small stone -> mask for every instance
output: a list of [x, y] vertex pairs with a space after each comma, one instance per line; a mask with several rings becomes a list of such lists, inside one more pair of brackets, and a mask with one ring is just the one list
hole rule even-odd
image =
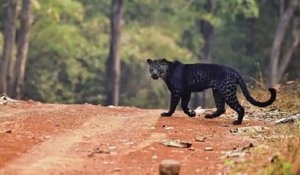
[[205, 147], [205, 151], [213, 151], [213, 147]]
[[195, 148], [194, 147], [190, 147], [189, 149], [188, 147], [188, 150], [193, 151], [195, 151]]
[[208, 139], [204, 136], [198, 136], [200, 137], [196, 137], [195, 140], [195, 141], [200, 142], [205, 142], [206, 139]]
[[93, 153], [102, 154], [110, 154], [110, 151], [108, 150], [101, 150], [101, 149], [97, 147], [97, 149], [96, 147], [93, 151]]
[[50, 139], [52, 137], [48, 135], [43, 137], [45, 138], [43, 139]]
[[159, 157], [157, 155], [153, 155], [152, 158], [152, 160], [155, 160]]
[[117, 149], [117, 147], [115, 146], [109, 146], [108, 149], [113, 150]]
[[231, 125], [224, 123], [222, 123], [221, 126], [224, 127], [229, 127]]
[[265, 126], [246, 126], [248, 127], [243, 127], [231, 129], [230, 130], [231, 133], [243, 134], [244, 133], [261, 133], [269, 130], [269, 128]]
[[143, 129], [148, 130], [154, 130], [155, 128], [155, 126], [144, 126]]
[[107, 165], [112, 163], [108, 161], [103, 161], [103, 164]]
[[270, 118], [266, 118], [265, 121], [268, 122], [272, 122], [274, 120]]
[[194, 171], [197, 173], [200, 173], [201, 171], [202, 170], [198, 168]]
[[162, 126], [162, 127], [167, 130], [171, 130], [175, 128], [174, 127], [165, 125]]
[[237, 133], [238, 131], [238, 129], [236, 128], [232, 129], [230, 129], [230, 133]]
[[109, 153], [112, 155], [117, 155], [119, 153], [115, 151], [113, 151]]
[[242, 148], [242, 151], [248, 150], [249, 149], [255, 146], [253, 145], [255, 144], [251, 143], [247, 146]]
[[237, 157], [241, 157], [241, 158], [245, 156], [246, 153], [241, 151], [242, 150], [235, 150], [231, 151], [226, 151], [221, 153], [225, 155], [221, 158], [226, 158]]
[[280, 159], [278, 154], [273, 154], [275, 155], [271, 155], [273, 156], [269, 159], [271, 163], [275, 163], [279, 161]]
[[293, 81], [289, 81], [285, 83], [288, 85], [293, 84], [295, 82]]
[[184, 148], [188, 148], [192, 146], [192, 144], [186, 141], [174, 140], [164, 140], [160, 143], [164, 145], [164, 146], [173, 147]]
[[121, 170], [122, 169], [118, 167], [113, 170], [116, 172], [120, 172]]
[[179, 175], [180, 167], [179, 162], [175, 160], [170, 159], [166, 159], [162, 161], [159, 166], [159, 174], [162, 175]]
[[12, 130], [6, 130], [5, 132], [10, 134], [11, 132], [12, 134]]
[[93, 137], [89, 135], [83, 135], [83, 139], [89, 139]]
[[134, 145], [134, 142], [130, 141], [128, 142], [126, 142], [125, 145]]
[[88, 156], [90, 158], [94, 157], [94, 153], [89, 153]]

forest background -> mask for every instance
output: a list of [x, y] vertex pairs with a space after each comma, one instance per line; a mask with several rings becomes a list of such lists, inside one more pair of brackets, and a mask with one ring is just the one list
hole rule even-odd
[[[172, 60], [179, 60], [185, 63], [208, 62], [228, 65], [238, 70], [251, 88], [272, 86], [283, 81], [292, 80], [300, 77], [300, 47], [299, 43], [300, 29], [300, 0], [171, 0], [43, 0], [0, 0], [0, 92], [17, 99], [30, 99], [52, 103], [84, 103], [135, 106], [145, 108], [168, 108], [169, 94], [164, 82], [151, 80], [145, 60], [149, 58], [166, 58]], [[202, 94], [202, 103], [199, 104], [199, 96], [194, 97], [194, 106], [203, 105], [204, 100]], [[208, 106], [210, 106], [210, 97], [206, 96]]]

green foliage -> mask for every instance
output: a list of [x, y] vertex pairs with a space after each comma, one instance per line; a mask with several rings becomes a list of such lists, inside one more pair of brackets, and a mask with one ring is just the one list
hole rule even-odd
[[78, 2], [74, 0], [62, 0], [64, 1], [58, 0], [43, 0], [40, 5], [37, 5], [37, 2], [33, 4], [36, 6], [36, 7], [39, 17], [49, 21], [51, 20], [68, 22], [71, 21], [81, 21], [83, 18], [84, 7]]
[[159, 28], [151, 27], [146, 28], [137, 26], [124, 29], [121, 46], [122, 50], [121, 49], [122, 61], [122, 72], [121, 103], [125, 105], [132, 105], [142, 107], [158, 107], [158, 106], [167, 108], [169, 99], [169, 94], [166, 87], [162, 81], [154, 81], [149, 77], [148, 68], [146, 62], [146, 58], [160, 58], [162, 55], [167, 58], [185, 60], [187, 61], [191, 59], [191, 53], [186, 49], [181, 47], [177, 44], [175, 39], [159, 31]]
[[[49, 102], [62, 102], [66, 103], [81, 102], [102, 103], [105, 95], [103, 82], [105, 66], [104, 65], [108, 53], [109, 37], [109, 21], [107, 11], [99, 12], [95, 4], [101, 5], [94, 1], [82, 1], [82, 5], [78, 5], [78, 1], [72, 7], [87, 8], [84, 10], [80, 10], [78, 15], [63, 10], [69, 4], [76, 1], [68, 1], [64, 2], [56, 1], [42, 1], [37, 11], [39, 17], [33, 28], [28, 66], [26, 75], [26, 97]], [[124, 105], [134, 105], [144, 107], [149, 107], [166, 106], [168, 103], [168, 94], [166, 88], [161, 83], [153, 82], [149, 79], [145, 59], [151, 57], [159, 57], [163, 56], [167, 58], [189, 60], [192, 56], [191, 52], [185, 48], [179, 46], [180, 32], [171, 32], [160, 26], [147, 27], [144, 23], [133, 22], [123, 27], [121, 49], [122, 61], [122, 71], [125, 76], [122, 76], [121, 97], [121, 103]], [[103, 6], [108, 7], [109, 4], [105, 4]], [[83, 14], [82, 18], [77, 17]], [[51, 18], [44, 18], [49, 15]], [[161, 100], [163, 96], [165, 100]], [[171, 16], [166, 15], [166, 18]]]
[[[161, 57], [163, 55], [164, 57], [173, 59], [178, 58], [185, 60], [190, 59], [192, 55], [188, 49], [182, 48], [177, 44], [175, 39], [159, 31], [159, 28], [154, 27], [150, 27], [146, 28], [136, 26], [124, 31], [122, 39], [122, 54], [124, 58], [131, 59], [127, 61], [131, 61], [134, 59], [145, 60], [145, 58]], [[126, 62], [127, 60], [122, 59]]]
[[291, 172], [291, 168], [292, 164], [289, 162], [285, 162], [279, 161], [277, 162], [273, 165], [266, 168], [262, 174], [265, 175], [273, 174], [276, 175], [295, 175]]
[[[101, 23], [104, 28], [108, 23], [107, 18], [94, 18], [83, 20], [83, 9], [80, 3], [73, 1], [43, 1], [38, 12], [39, 17], [33, 27], [32, 32], [28, 64], [26, 72], [26, 90], [25, 97], [50, 102], [62, 102], [66, 103], [83, 102], [99, 103], [104, 99], [104, 90], [101, 84], [103, 81], [104, 62], [107, 52], [106, 48], [108, 40], [108, 34], [102, 29], [95, 30], [95, 23]], [[45, 18], [45, 16], [50, 16], [50, 18]]]
[[230, 19], [234, 21], [236, 20], [238, 16], [242, 15], [245, 18], [255, 18], [259, 16], [259, 8], [258, 1], [256, 0], [233, 0], [229, 1], [219, 1], [219, 6], [221, 6], [219, 14], [220, 14], [224, 17], [228, 17], [228, 19]]
[[[121, 105], [132, 105], [142, 107], [168, 107], [169, 95], [167, 88], [162, 82], [150, 79], [145, 60], [151, 58], [164, 57], [173, 60], [177, 59], [187, 63], [193, 63], [202, 58], [203, 39], [200, 30], [199, 21], [206, 20], [214, 26], [214, 34], [212, 46], [213, 62], [225, 64], [235, 67], [244, 75], [255, 77], [256, 71], [255, 63], [259, 63], [265, 76], [267, 72], [269, 51], [277, 21], [279, 8], [278, 2], [267, 0], [244, 0], [216, 1], [216, 9], [212, 12], [207, 11], [207, 1], [190, 1], [175, 0], [171, 1], [149, 0], [125, 0], [124, 5], [121, 37], [121, 53], [122, 65], [121, 88]], [[35, 18], [31, 33], [29, 55], [26, 70], [26, 88], [24, 97], [47, 102], [78, 103], [88, 102], [97, 104], [102, 103], [106, 95], [104, 89], [105, 62], [108, 55], [109, 45], [111, 1], [103, 0], [33, 0], [32, 4]], [[290, 71], [289, 77], [294, 78], [300, 75], [298, 68], [300, 63], [294, 59], [300, 55], [298, 50], [295, 54], [293, 62], [289, 67]], [[0, 31], [3, 31], [7, 0], [0, 0]], [[3, 38], [0, 32], [0, 45], [2, 46]]]

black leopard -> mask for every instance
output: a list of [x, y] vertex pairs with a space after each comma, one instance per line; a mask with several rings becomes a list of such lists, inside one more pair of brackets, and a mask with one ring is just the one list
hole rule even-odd
[[237, 85], [239, 85], [246, 99], [253, 105], [260, 107], [265, 107], [270, 105], [276, 100], [276, 90], [272, 88], [269, 88], [271, 95], [270, 99], [265, 102], [256, 101], [250, 94], [240, 74], [232, 68], [216, 64], [184, 64], [178, 61], [169, 61], [165, 59], [157, 59], [155, 60], [147, 59], [151, 76], [155, 80], [159, 78], [163, 79], [171, 93], [171, 98], [169, 111], [161, 114], [161, 116], [171, 116], [174, 112], [179, 101], [181, 98], [181, 106], [183, 110], [188, 116], [193, 117], [196, 115], [195, 111], [191, 110], [188, 105], [192, 92], [199, 92], [209, 88], [213, 90], [213, 95], [217, 110], [213, 114], [207, 115], [204, 117], [211, 119], [219, 116], [225, 112], [225, 102], [234, 110], [238, 113], [238, 119], [233, 122], [234, 126], [242, 123], [244, 115], [244, 109], [239, 102], [236, 95]]

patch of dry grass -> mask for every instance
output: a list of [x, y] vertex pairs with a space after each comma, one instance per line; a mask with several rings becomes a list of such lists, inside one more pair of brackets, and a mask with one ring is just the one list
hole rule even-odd
[[300, 131], [299, 127], [295, 126], [284, 126], [276, 127], [273, 131], [261, 137], [260, 144], [256, 145], [254, 149], [250, 150], [250, 156], [243, 162], [235, 162], [232, 171], [233, 174], [240, 173], [254, 174], [273, 175], [279, 175], [283, 174], [288, 175], [296, 175], [300, 174]]
[[[258, 143], [255, 148], [250, 150], [250, 155], [245, 161], [241, 162], [234, 161], [232, 168], [232, 174], [241, 173], [271, 175], [300, 175], [300, 121], [295, 124], [286, 124], [275, 126], [273, 126], [270, 132], [261, 134], [258, 138]], [[274, 86], [277, 90], [277, 99], [274, 104], [267, 108], [266, 111], [274, 109], [286, 112], [286, 116], [288, 116], [300, 112], [300, 80], [297, 80]], [[269, 94], [267, 93], [265, 88], [261, 86], [262, 87], [256, 88], [250, 93], [255, 99], [263, 101], [267, 99]], [[251, 107], [250, 104], [247, 108], [259, 111], [259, 108]]]
[[[283, 111], [293, 113], [300, 112], [300, 79], [298, 80], [290, 81], [282, 84], [278, 84], [274, 86], [277, 92], [277, 96], [276, 101], [268, 108], [273, 108], [282, 110]], [[268, 89], [261, 85], [254, 88], [252, 89], [251, 94], [253, 97], [259, 101], [263, 101], [269, 98], [269, 94], [267, 90]]]

